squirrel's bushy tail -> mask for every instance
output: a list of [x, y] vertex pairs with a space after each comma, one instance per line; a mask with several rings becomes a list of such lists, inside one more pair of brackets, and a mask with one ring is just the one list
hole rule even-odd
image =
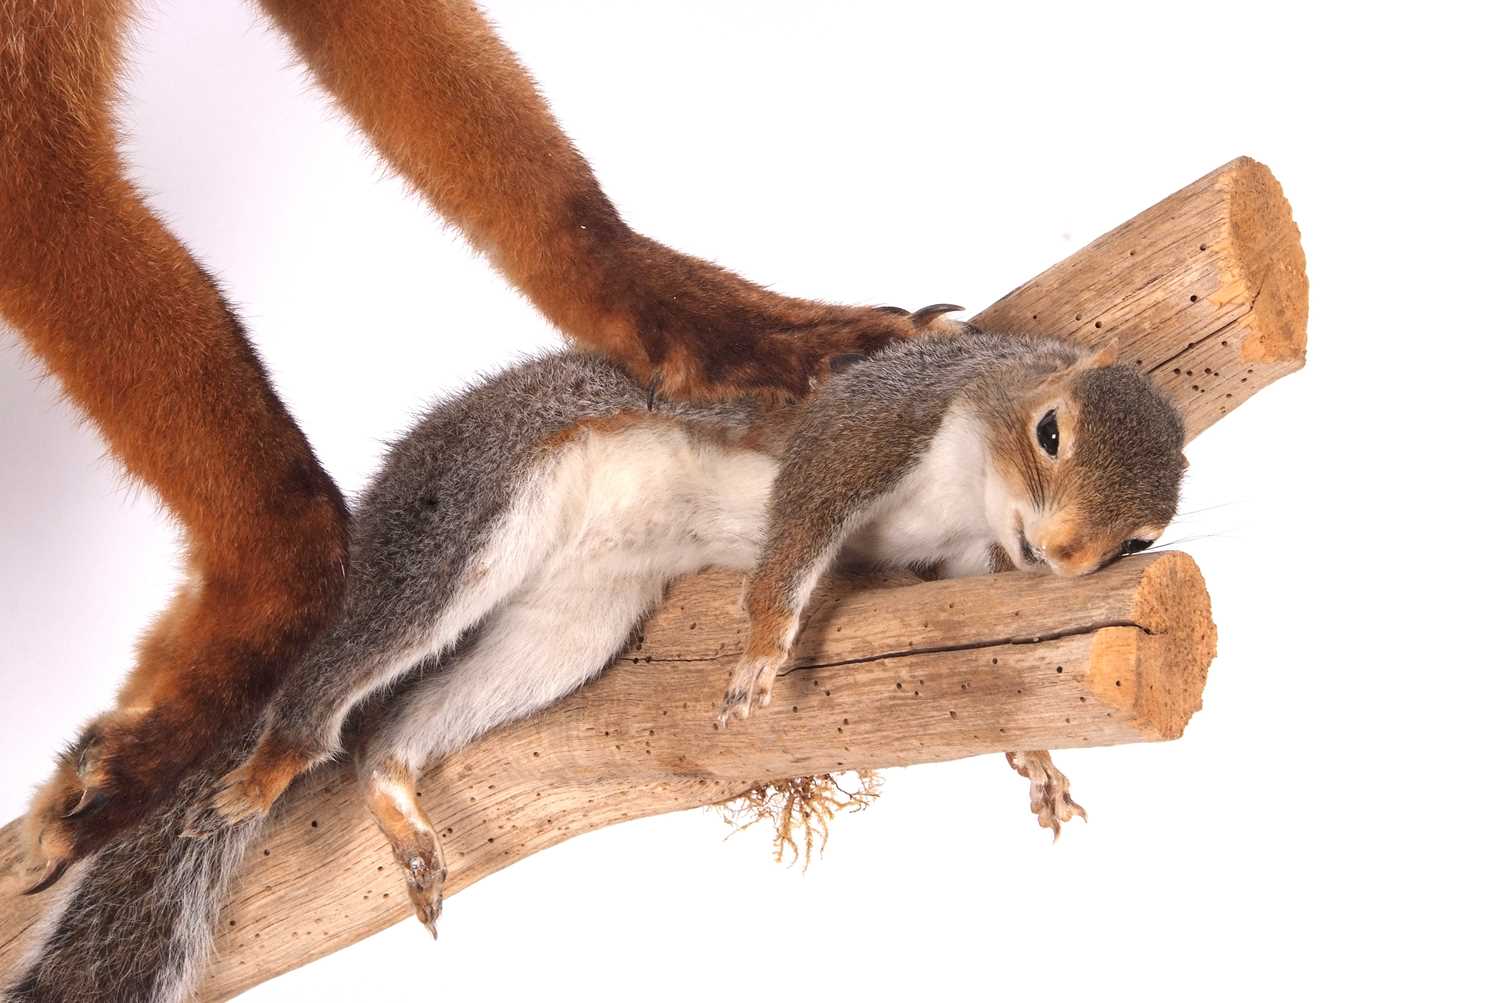
[[179, 1003], [191, 999], [205, 961], [210, 957], [217, 920], [234, 874], [263, 825], [258, 820], [198, 838], [183, 838], [180, 834], [224, 773], [236, 763], [244, 749], [237, 744], [208, 759], [181, 785], [179, 796], [121, 839], [79, 866], [48, 915], [42, 934], [0, 992], [2, 1003]]

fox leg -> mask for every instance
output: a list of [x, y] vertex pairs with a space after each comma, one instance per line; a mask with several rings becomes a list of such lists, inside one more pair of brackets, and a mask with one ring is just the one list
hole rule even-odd
[[37, 795], [29, 815], [33, 861], [43, 884], [172, 796], [185, 768], [229, 731], [253, 721], [279, 675], [334, 610], [342, 585], [346, 515], [341, 496], [273, 391], [262, 365], [213, 281], [143, 202], [122, 171], [110, 107], [130, 4], [105, 0], [51, 0], [5, 6], [0, 35], [19, 40], [6, 65], [0, 114], [0, 313], [51, 371], [133, 478], [151, 487], [184, 530], [190, 583], [142, 643], [123, 709], [96, 720]]
[[721, 395], [768, 389], [800, 396], [829, 372], [829, 363], [840, 356], [863, 355], [914, 331], [929, 319], [868, 307], [834, 306], [775, 294], [715, 265], [668, 248], [633, 231], [622, 221], [585, 160], [562, 131], [528, 73], [473, 4], [441, 0], [260, 0], [261, 5], [306, 61], [312, 72], [390, 164], [566, 334], [627, 364], [643, 382], [658, 378], [668, 395]]

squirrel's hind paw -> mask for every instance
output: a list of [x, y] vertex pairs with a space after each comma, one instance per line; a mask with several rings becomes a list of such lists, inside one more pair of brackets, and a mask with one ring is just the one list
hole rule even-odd
[[415, 772], [396, 759], [380, 762], [366, 780], [365, 793], [366, 805], [389, 843], [394, 859], [404, 878], [414, 913], [436, 940], [436, 924], [442, 909], [444, 884], [447, 873], [439, 836], [419, 803], [420, 794], [416, 789]]
[[223, 777], [212, 799], [213, 809], [225, 823], [236, 824], [265, 816], [295, 778], [312, 764], [306, 758], [290, 753], [274, 753], [264, 740], [246, 762]]
[[442, 911], [444, 884], [447, 872], [442, 852], [434, 833], [419, 834], [428, 838], [402, 847], [392, 844], [396, 859], [402, 871], [415, 915], [435, 940], [438, 935], [436, 923]]
[[1087, 822], [1087, 812], [1071, 798], [1068, 778], [1052, 762], [1049, 752], [1043, 751], [1006, 753], [1007, 760], [1015, 770], [1030, 781], [1030, 806], [1040, 826], [1053, 830], [1054, 841], [1060, 836], [1061, 825], [1076, 816]]
[[253, 761], [232, 771], [221, 779], [220, 786], [213, 797], [212, 804], [216, 817], [226, 824], [233, 825], [266, 815], [285, 786], [269, 787], [257, 778], [252, 768]]

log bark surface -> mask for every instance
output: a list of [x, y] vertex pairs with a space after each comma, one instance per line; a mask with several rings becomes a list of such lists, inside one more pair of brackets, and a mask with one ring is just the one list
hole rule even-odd
[[[568, 837], [623, 820], [722, 801], [761, 781], [847, 769], [889, 767], [1008, 751], [1174, 739], [1197, 708], [1216, 641], [1207, 594], [1197, 568], [1185, 554], [1163, 553], [1129, 559], [1082, 580], [1020, 574], [909, 584], [838, 578], [816, 595], [792, 665], [778, 681], [773, 705], [721, 731], [712, 722], [746, 631], [737, 575], [712, 572], [676, 583], [632, 650], [594, 682], [537, 717], [489, 735], [432, 770], [421, 785], [423, 803], [444, 838], [450, 892]], [[410, 914], [404, 888], [389, 866], [389, 849], [366, 816], [347, 771], [337, 768], [315, 775], [291, 792], [267, 841], [253, 854], [221, 926], [219, 951], [201, 999], [224, 999], [401, 920]], [[14, 877], [1, 890], [0, 945], [18, 945], [44, 908], [44, 897], [17, 899]], [[19, 858], [14, 823], [0, 834], [6, 858]]]
[[[821, 592], [772, 707], [721, 733], [711, 723], [744, 629], [737, 578], [714, 573], [677, 583], [637, 647], [594, 683], [539, 717], [489, 736], [432, 771], [423, 783], [424, 804], [444, 835], [451, 893], [523, 857], [580, 833], [619, 821], [718, 802], [764, 780], [845, 769], [886, 767], [1005, 751], [1168, 739], [1178, 736], [1198, 705], [1216, 639], [1198, 569], [1182, 554], [1156, 554], [1127, 560], [1085, 580], [1016, 576], [854, 589], [845, 581]], [[979, 314], [975, 321], [988, 329], [1041, 330], [1096, 342], [1119, 336], [1124, 358], [1147, 369], [1179, 404], [1194, 435], [1275, 379], [1301, 367], [1305, 350], [1307, 286], [1297, 231], [1276, 181], [1263, 166], [1243, 158], [1221, 168], [1096, 241]], [[221, 1000], [387, 927], [408, 915], [404, 890], [385, 864], [388, 850], [341, 772], [318, 773], [291, 792], [276, 828], [253, 859], [222, 923], [219, 954], [200, 999]], [[20, 898], [18, 824], [0, 829], [0, 972], [13, 964], [51, 897]]]
[[1183, 413], [1190, 438], [1243, 403], [1252, 393], [1305, 365], [1308, 286], [1300, 234], [1279, 184], [1266, 166], [1243, 156], [1216, 170], [1106, 234], [1012, 292], [972, 319], [981, 329], [1036, 331], [1098, 344], [1118, 337], [1123, 361], [1147, 369]]

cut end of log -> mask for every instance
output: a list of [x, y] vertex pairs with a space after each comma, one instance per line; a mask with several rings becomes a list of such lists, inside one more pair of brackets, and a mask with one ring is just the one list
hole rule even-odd
[[1135, 626], [1104, 628], [1096, 633], [1090, 654], [1089, 687], [1100, 701], [1110, 702], [1131, 719], [1141, 733], [1163, 741], [1181, 737], [1190, 718], [1201, 708], [1208, 667], [1216, 653], [1217, 633], [1206, 588], [1197, 565], [1183, 553], [1168, 553], [1150, 565], [1141, 576], [1136, 592], [1132, 620]]
[[1308, 281], [1299, 230], [1279, 183], [1267, 166], [1245, 156], [1229, 164], [1220, 181], [1229, 201], [1229, 238], [1234, 252], [1229, 259], [1239, 270], [1238, 278], [1253, 307], [1247, 319], [1247, 330], [1241, 343], [1241, 358], [1247, 362], [1282, 363], [1299, 369], [1305, 361], [1308, 311]]
[[1243, 156], [1189, 185], [1008, 294], [971, 320], [983, 330], [1042, 333], [1095, 345], [1116, 340], [1122, 362], [1146, 372], [1183, 413], [1189, 439], [1236, 408], [1258, 390], [1303, 366], [1306, 351], [1308, 287], [1299, 233], [1279, 184], [1266, 166]]

